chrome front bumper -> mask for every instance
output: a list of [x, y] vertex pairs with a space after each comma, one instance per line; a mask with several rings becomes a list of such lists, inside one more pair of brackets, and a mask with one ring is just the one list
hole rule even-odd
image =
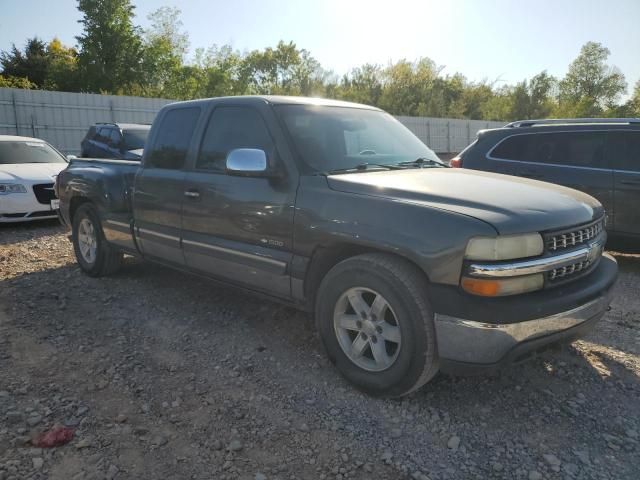
[[581, 327], [591, 326], [600, 319], [607, 310], [612, 296], [608, 292], [583, 305], [573, 309], [542, 318], [507, 324], [495, 324], [478, 322], [441, 314], [435, 314], [435, 322], [439, 355], [444, 363], [466, 364], [491, 366], [502, 362], [506, 359], [518, 358], [528, 352], [583, 332]]

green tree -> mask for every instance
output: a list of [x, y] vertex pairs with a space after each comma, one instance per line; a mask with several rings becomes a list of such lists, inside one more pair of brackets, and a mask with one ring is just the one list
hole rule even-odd
[[231, 95], [241, 95], [249, 92], [249, 84], [251, 83], [250, 72], [245, 68], [243, 56], [229, 45], [224, 45], [220, 46], [214, 45], [207, 50], [201, 49], [196, 50], [196, 56], [195, 65], [199, 68], [203, 76], [202, 85], [202, 96], [209, 97]]
[[188, 34], [182, 31], [183, 24], [180, 19], [180, 10], [176, 8], [162, 7], [148, 15], [151, 25], [143, 34], [142, 76], [139, 80], [145, 93], [150, 96], [172, 96], [177, 94], [175, 90], [177, 77], [184, 80], [183, 62], [189, 46]]
[[46, 44], [40, 38], [35, 37], [27, 40], [24, 51], [19, 50], [14, 44], [9, 52], [3, 51], [0, 55], [0, 64], [2, 67], [2, 74], [5, 76], [26, 78], [38, 88], [44, 87], [50, 64], [50, 60], [47, 54]]
[[633, 94], [631, 98], [627, 104], [628, 106], [629, 115], [637, 117], [640, 117], [640, 80], [638, 80], [635, 85]]
[[521, 82], [514, 87], [508, 86], [504, 86], [494, 91], [494, 93], [482, 106], [482, 119], [487, 120], [503, 121], [518, 118], [527, 118], [513, 112], [515, 105], [519, 105], [517, 109], [523, 108], [521, 106], [528, 105], [528, 95], [525, 88], [522, 88], [526, 82]]
[[73, 92], [79, 91], [80, 87], [80, 81], [78, 71], [78, 56], [77, 52], [74, 48], [65, 46], [58, 38], [54, 38], [47, 46], [46, 52], [49, 60], [49, 66], [44, 85], [44, 89], [51, 90]]
[[586, 117], [602, 115], [606, 108], [615, 105], [619, 98], [626, 90], [627, 85], [623, 74], [615, 67], [610, 66], [606, 63], [610, 53], [609, 49], [597, 42], [588, 42], [581, 49], [579, 56], [570, 64], [568, 72], [560, 84], [559, 107], [558, 111], [560, 115], [580, 117]]
[[319, 94], [323, 91], [328, 73], [324, 70], [319, 62], [305, 49], [301, 49], [299, 52], [298, 62], [293, 67], [291, 74], [291, 80], [289, 92], [296, 95], [310, 96], [314, 96]]
[[507, 87], [505, 90], [496, 92], [496, 96], [504, 98], [509, 106], [508, 110], [500, 112], [494, 111], [492, 115], [487, 116], [486, 119], [497, 120], [513, 120], [543, 118], [549, 117], [555, 107], [552, 92], [556, 84], [555, 78], [543, 71], [530, 79], [518, 83], [513, 87]]
[[237, 77], [245, 83], [248, 93], [268, 94], [309, 95], [323, 90], [326, 74], [319, 63], [307, 50], [298, 48], [295, 43], [280, 41], [275, 48], [268, 47], [263, 50], [255, 50], [243, 56], [239, 66]]
[[78, 0], [78, 8], [82, 14], [82, 19], [78, 21], [83, 25], [83, 33], [76, 37], [80, 48], [78, 58], [78, 64], [84, 90], [94, 92], [127, 93], [132, 86], [142, 81], [142, 42], [139, 27], [134, 26], [132, 22], [134, 7], [129, 0]]
[[25, 77], [21, 77], [5, 76], [0, 73], [0, 88], [8, 88], [31, 89], [36, 89], [37, 87], [34, 83], [30, 81]]
[[349, 74], [344, 76], [341, 81], [340, 90], [336, 96], [345, 100], [372, 105], [378, 105], [383, 87], [381, 78], [382, 70], [380, 66], [372, 64], [365, 64], [360, 67], [354, 68]]
[[441, 69], [430, 59], [425, 57], [413, 62], [403, 59], [385, 69], [382, 76], [384, 86], [379, 102], [380, 107], [396, 115], [427, 115], [429, 111], [429, 106], [434, 85]]
[[467, 85], [463, 92], [461, 100], [462, 100], [464, 106], [463, 117], [470, 119], [485, 119], [485, 106], [494, 97], [494, 92], [492, 86], [485, 81], [478, 83], [472, 83]]

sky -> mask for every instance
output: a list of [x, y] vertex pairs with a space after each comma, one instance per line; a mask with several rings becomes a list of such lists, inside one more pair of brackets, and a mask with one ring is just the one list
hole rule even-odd
[[[595, 40], [610, 49], [609, 63], [618, 67], [626, 77], [630, 92], [640, 77], [640, 0], [537, 0], [533, 2], [518, 0], [391, 0], [384, 1], [370, 0], [131, 0], [136, 7], [135, 23], [143, 27], [149, 24], [147, 15], [163, 5], [181, 8], [184, 30], [189, 33], [191, 48], [228, 44], [241, 51], [273, 46], [280, 40], [291, 41], [308, 50], [324, 67], [340, 75], [366, 62], [385, 65], [391, 61], [429, 57], [444, 68], [444, 74], [462, 73], [472, 81], [495, 81], [497, 86], [515, 83], [545, 70], [561, 78], [585, 42]], [[46, 41], [56, 36], [68, 45], [75, 45], [75, 36], [82, 32], [75, 0], [0, 0], [0, 50], [7, 50], [13, 43], [22, 47], [27, 38], [37, 35]]]

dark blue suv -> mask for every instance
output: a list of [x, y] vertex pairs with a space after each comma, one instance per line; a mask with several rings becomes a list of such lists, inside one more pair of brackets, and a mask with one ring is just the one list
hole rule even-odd
[[87, 158], [109, 158], [114, 159], [137, 160], [141, 159], [145, 143], [150, 129], [150, 125], [140, 124], [110, 123], [97, 123], [89, 128], [89, 131], [81, 143], [81, 156]]
[[640, 239], [640, 119], [619, 119], [524, 120], [508, 124], [502, 128], [480, 131], [476, 140], [451, 161], [451, 166], [507, 174], [555, 183], [586, 192], [599, 200], [605, 207], [607, 214], [607, 229], [613, 236]]

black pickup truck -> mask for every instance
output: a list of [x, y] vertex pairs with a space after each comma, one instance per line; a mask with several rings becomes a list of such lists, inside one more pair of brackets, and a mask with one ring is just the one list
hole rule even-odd
[[389, 114], [368, 106], [326, 100], [270, 96], [221, 98], [175, 103], [162, 108], [154, 122], [141, 162], [76, 159], [58, 177], [56, 185], [62, 221], [71, 228], [78, 265], [92, 277], [116, 272], [124, 254], [131, 254], [258, 292], [314, 312], [318, 331], [330, 358], [346, 378], [372, 394], [404, 396], [429, 381], [438, 371], [489, 370], [526, 357], [550, 343], [572, 339], [588, 330], [606, 311], [617, 275], [616, 261], [602, 251], [606, 238], [603, 207], [596, 199], [575, 190], [536, 181], [477, 171], [447, 168], [435, 154]]

